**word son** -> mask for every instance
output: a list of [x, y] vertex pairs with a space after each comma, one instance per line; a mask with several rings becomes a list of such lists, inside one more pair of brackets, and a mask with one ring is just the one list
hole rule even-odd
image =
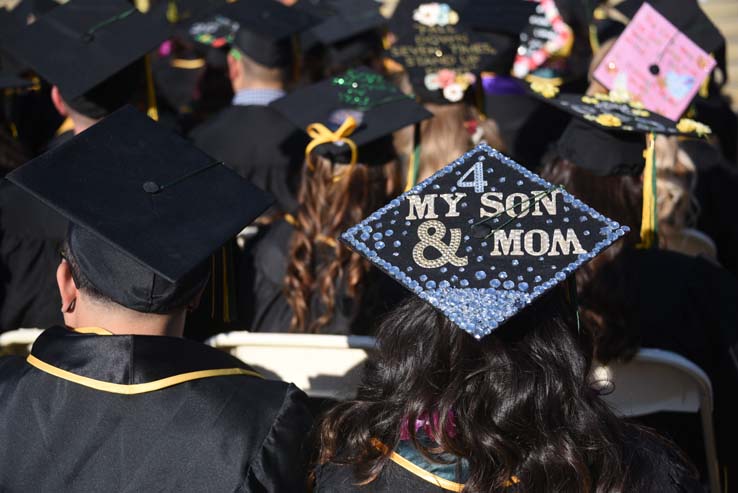
[[[541, 229], [515, 229], [495, 231], [489, 240], [492, 244], [491, 256], [520, 256], [525, 255], [540, 256], [577, 255], [587, 252], [582, 247], [575, 230], [571, 228], [561, 229], [556, 227], [552, 232]], [[559, 191], [554, 191], [548, 194], [544, 191], [534, 191], [529, 194], [523, 193], [511, 193], [505, 197], [501, 192], [487, 192], [480, 195], [479, 218], [523, 218], [527, 216], [557, 216]], [[466, 198], [467, 193], [445, 193], [441, 194], [412, 195], [408, 196], [408, 214], [405, 220], [430, 220], [439, 218], [439, 212], [445, 211], [444, 218], [459, 217], [458, 205]]]

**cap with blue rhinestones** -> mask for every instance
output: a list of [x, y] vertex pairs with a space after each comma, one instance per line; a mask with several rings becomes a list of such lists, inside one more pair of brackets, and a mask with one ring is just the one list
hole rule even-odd
[[550, 183], [483, 143], [348, 230], [342, 236], [343, 241], [418, 296], [438, 309], [449, 319], [477, 339], [486, 336], [542, 294], [567, 278], [578, 268], [626, 233], [629, 229], [605, 217], [562, 189]]

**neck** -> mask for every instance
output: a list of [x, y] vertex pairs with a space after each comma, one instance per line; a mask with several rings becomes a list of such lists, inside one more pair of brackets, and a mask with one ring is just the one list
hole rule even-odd
[[183, 335], [187, 310], [183, 309], [171, 314], [158, 314], [142, 313], [118, 306], [111, 307], [107, 304], [84, 303], [79, 299], [72, 314], [65, 314], [65, 324], [71, 328], [96, 327], [104, 329], [116, 335], [138, 335], [161, 336], [182, 337]]
[[260, 89], [277, 90], [284, 90], [284, 84], [280, 82], [270, 81], [256, 80], [242, 79], [238, 84], [234, 83], [233, 86], [234, 94], [242, 90], [256, 90]]
[[99, 121], [76, 113], [74, 113], [69, 115], [74, 125], [74, 134], [77, 135], [82, 132], [86, 130]]

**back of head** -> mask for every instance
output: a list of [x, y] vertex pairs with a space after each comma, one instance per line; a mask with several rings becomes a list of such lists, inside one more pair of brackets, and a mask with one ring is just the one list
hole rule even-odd
[[[298, 332], [317, 332], [332, 320], [336, 295], [342, 284], [346, 287], [348, 295], [360, 300], [361, 282], [369, 265], [356, 254], [338, 242], [338, 235], [346, 229], [399, 193], [401, 179], [399, 167], [394, 159], [380, 163], [347, 165], [336, 162], [327, 157], [314, 155], [311, 159], [313, 170], [305, 165], [298, 196], [299, 207], [296, 214], [296, 227], [291, 239], [289, 261], [285, 282], [287, 298], [293, 313], [291, 330]], [[310, 314], [311, 299], [314, 293], [318, 294], [323, 310], [320, 314]], [[360, 150], [360, 155], [371, 154]]]
[[[633, 453], [633, 432], [609, 411], [589, 382], [590, 340], [576, 329], [575, 310], [567, 300], [566, 289], [559, 286], [490, 335], [478, 342], [428, 305], [414, 298], [399, 308], [379, 327], [377, 355], [366, 375], [357, 400], [340, 404], [325, 417], [321, 429], [321, 461], [354, 465], [358, 481], [374, 479], [388, 462], [389, 452], [382, 453], [371, 440], [379, 440], [391, 449], [398, 443], [403, 425], [433, 416], [433, 438], [444, 451], [469, 460], [469, 475], [464, 492], [500, 491], [513, 475], [520, 480], [518, 491], [629, 491], [648, 473], [629, 461], [629, 454]], [[414, 446], [429, 458], [438, 452], [420, 441], [412, 426], [406, 427]]]

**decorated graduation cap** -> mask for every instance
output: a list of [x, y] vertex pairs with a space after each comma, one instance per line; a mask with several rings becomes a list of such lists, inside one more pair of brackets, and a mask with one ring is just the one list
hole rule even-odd
[[523, 78], [529, 74], [534, 72], [550, 59], [557, 57], [564, 58], [570, 54], [574, 40], [574, 34], [571, 28], [564, 20], [554, 0], [537, 0], [535, 10], [530, 16], [527, 23], [520, 32], [520, 42], [513, 67], [513, 73], [516, 77]]
[[[609, 89], [629, 93], [633, 99], [638, 99], [648, 109], [675, 120], [682, 115], [702, 85], [708, 81], [716, 62], [712, 55], [725, 41], [721, 34], [705, 15], [695, 0], [670, 0], [665, 2], [642, 3], [613, 46], [605, 55], [593, 74], [594, 78]], [[618, 6], [629, 14], [631, 9]]]
[[628, 229], [603, 216], [560, 188], [551, 184], [485, 144], [481, 144], [345, 232], [342, 240], [408, 289], [439, 310], [462, 329], [478, 339], [489, 334], [543, 294], [568, 278], [578, 268], [626, 233]]
[[273, 0], [248, 0], [224, 5], [206, 16], [191, 23], [189, 27], [189, 35], [198, 42], [218, 48], [230, 45], [236, 48], [259, 64], [269, 67], [287, 67], [292, 63], [295, 47], [294, 36], [313, 25], [317, 20], [300, 9], [289, 8]]
[[365, 164], [384, 164], [395, 155], [392, 143], [392, 133], [402, 128], [432, 117], [431, 113], [411, 97], [404, 94], [393, 84], [377, 73], [367, 68], [349, 69], [343, 74], [297, 90], [286, 96], [277, 100], [270, 105], [282, 114], [296, 126], [305, 130], [313, 140], [305, 151], [308, 158], [312, 151], [329, 157], [336, 162], [352, 164], [358, 160]]
[[463, 8], [461, 13], [469, 26], [478, 30], [504, 33], [517, 37], [528, 26], [530, 17], [536, 12], [537, 2], [524, 0], [505, 0], [501, 1], [471, 1]]
[[545, 101], [575, 117], [565, 130], [558, 144], [559, 156], [599, 176], [625, 175], [638, 175], [643, 171], [643, 211], [641, 235], [642, 245], [649, 247], [656, 244], [657, 225], [655, 185], [655, 135], [701, 137], [710, 133], [709, 127], [693, 120], [683, 119], [677, 123], [644, 108], [642, 104], [612, 95], [599, 94], [593, 96], [569, 94], [558, 94], [554, 87], [536, 87], [533, 92]]
[[26, 64], [46, 80], [58, 87], [66, 102], [78, 110], [92, 117], [100, 117], [121, 106], [127, 102], [143, 80], [144, 72], [143, 66], [132, 68], [134, 63], [168, 36], [167, 24], [155, 17], [141, 14], [129, 3], [123, 0], [74, 0], [53, 10], [3, 42], [3, 48], [22, 63]]
[[421, 101], [442, 104], [456, 103], [462, 100], [467, 90], [473, 86], [482, 71], [492, 71], [498, 73], [508, 73], [512, 64], [516, 43], [515, 39], [507, 35], [474, 31], [466, 24], [460, 10], [464, 3], [459, 1], [437, 2], [425, 2], [421, 0], [401, 0], [388, 26], [396, 39], [394, 43], [388, 50], [389, 57], [404, 67], [408, 74], [415, 93]]
[[8, 175], [8, 179], [69, 219], [68, 243], [81, 275], [100, 293], [118, 303], [136, 311], [163, 313], [187, 304], [209, 278], [208, 256], [264, 211], [272, 203], [268, 195], [188, 142], [127, 105], [69, 141], [36, 158]]

